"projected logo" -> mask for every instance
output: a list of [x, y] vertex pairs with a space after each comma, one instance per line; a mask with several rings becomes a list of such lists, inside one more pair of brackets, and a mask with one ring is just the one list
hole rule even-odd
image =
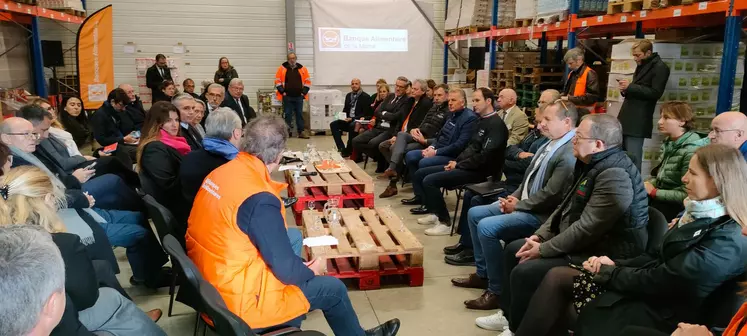
[[320, 28], [320, 40], [322, 48], [326, 49], [329, 48], [341, 48], [341, 41], [340, 30], [338, 29]]

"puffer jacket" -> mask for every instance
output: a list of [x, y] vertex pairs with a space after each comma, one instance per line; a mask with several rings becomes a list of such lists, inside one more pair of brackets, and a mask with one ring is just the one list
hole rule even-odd
[[656, 176], [648, 181], [657, 189], [652, 195], [654, 199], [662, 201], [681, 202], [687, 197], [684, 184], [681, 180], [688, 169], [689, 163], [695, 151], [700, 145], [700, 136], [696, 133], [692, 131], [688, 131], [675, 141], [668, 139], [661, 145], [662, 153], [662, 158], [661, 162], [651, 173]]
[[448, 117], [448, 105], [445, 101], [444, 103], [438, 104], [434, 103], [431, 108], [424, 117], [423, 120], [419, 126], [420, 131], [426, 139], [433, 138], [440, 131]]

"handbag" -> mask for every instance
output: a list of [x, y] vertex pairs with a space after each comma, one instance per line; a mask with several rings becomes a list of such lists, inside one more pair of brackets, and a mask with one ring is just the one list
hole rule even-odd
[[594, 276], [593, 274], [582, 267], [570, 263], [570, 267], [571, 267], [582, 272], [578, 275], [573, 277], [573, 306], [576, 312], [579, 314], [583, 308], [606, 291], [598, 284], [593, 280]]

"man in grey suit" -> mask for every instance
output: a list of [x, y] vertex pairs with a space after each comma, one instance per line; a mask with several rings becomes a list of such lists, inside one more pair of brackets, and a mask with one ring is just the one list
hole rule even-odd
[[527, 134], [529, 129], [529, 123], [527, 115], [516, 105], [517, 99], [517, 94], [513, 89], [507, 88], [500, 91], [497, 102], [500, 109], [498, 113], [504, 121], [510, 133], [508, 143], [509, 146], [519, 144]]
[[[507, 242], [528, 237], [545, 221], [561, 202], [563, 188], [572, 175], [576, 161], [574, 156], [572, 139], [575, 134], [574, 128], [579, 117], [574, 104], [557, 101], [545, 107], [539, 125], [551, 141], [538, 149], [524, 176], [522, 184], [513, 194], [492, 204], [474, 207], [468, 211], [468, 221], [474, 249], [474, 254], [477, 272], [466, 278], [453, 279], [452, 284], [461, 287], [487, 289], [478, 299], [465, 301], [466, 308], [484, 310], [497, 309], [501, 290], [503, 251], [501, 240]], [[445, 258], [459, 258], [462, 256], [454, 255]]]

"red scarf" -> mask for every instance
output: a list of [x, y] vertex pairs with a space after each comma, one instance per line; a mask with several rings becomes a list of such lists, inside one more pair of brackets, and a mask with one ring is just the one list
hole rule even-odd
[[190, 152], [191, 149], [184, 137], [170, 135], [169, 133], [162, 129], [160, 129], [160, 141], [178, 151], [181, 155], [185, 155]]

